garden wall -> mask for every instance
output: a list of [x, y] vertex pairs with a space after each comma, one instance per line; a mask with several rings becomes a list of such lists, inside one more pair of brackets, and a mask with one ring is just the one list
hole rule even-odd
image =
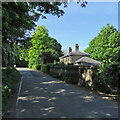
[[50, 74], [52, 74], [52, 75], [61, 79], [68, 83], [78, 84], [79, 86], [83, 86], [88, 87], [92, 89], [93, 89], [94, 85], [94, 80], [96, 80], [97, 76], [97, 67], [92, 67], [94, 66], [89, 67], [83, 66], [77, 66], [70, 65], [66, 66], [51, 66], [50, 69]]

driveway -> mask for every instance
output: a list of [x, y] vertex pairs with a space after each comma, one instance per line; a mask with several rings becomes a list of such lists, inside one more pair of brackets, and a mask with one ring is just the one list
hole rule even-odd
[[17, 68], [21, 73], [22, 74], [22, 78], [20, 84], [18, 95], [18, 98], [16, 102], [16, 111], [14, 115], [15, 118], [118, 118], [118, 105], [116, 101], [112, 101], [110, 100], [104, 99], [100, 96], [87, 91], [82, 89], [82, 88], [69, 84], [65, 84], [65, 83], [54, 78], [44, 73], [33, 70], [32, 70], [25, 68]]

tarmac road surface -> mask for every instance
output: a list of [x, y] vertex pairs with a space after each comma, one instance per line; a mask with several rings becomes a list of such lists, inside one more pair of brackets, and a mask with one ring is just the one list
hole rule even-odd
[[41, 72], [36, 71], [25, 68], [16, 68], [21, 72], [22, 76], [18, 93], [18, 98], [15, 104], [16, 104], [16, 112], [14, 113], [14, 117], [17, 118], [118, 118], [118, 103], [115, 101], [104, 99], [100, 96], [88, 91], [74, 85], [69, 84], [65, 84], [65, 83], [54, 78]]

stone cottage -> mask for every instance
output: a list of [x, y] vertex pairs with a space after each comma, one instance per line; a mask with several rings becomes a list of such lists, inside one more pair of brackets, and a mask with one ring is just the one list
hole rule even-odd
[[68, 55], [63, 56], [59, 58], [61, 63], [63, 62], [65, 64], [71, 63], [75, 63], [75, 61], [83, 57], [90, 57], [90, 54], [83, 52], [79, 51], [79, 45], [77, 44], [76, 43], [74, 52], [72, 52], [72, 48], [70, 46], [68, 50]]

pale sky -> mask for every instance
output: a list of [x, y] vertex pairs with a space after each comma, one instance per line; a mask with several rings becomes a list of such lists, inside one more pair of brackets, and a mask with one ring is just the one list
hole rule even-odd
[[86, 8], [82, 8], [80, 5], [75, 2], [70, 2], [72, 3], [69, 3], [67, 8], [64, 8], [65, 14], [59, 18], [56, 17], [58, 16], [47, 15], [47, 19], [39, 19], [39, 21], [37, 23], [38, 26], [42, 25], [46, 27], [47, 28], [49, 32], [49, 36], [55, 38], [62, 46], [62, 50], [68, 50], [68, 47], [72, 47], [72, 50], [74, 50], [74, 46], [77, 42], [79, 44], [80, 50], [80, 51], [84, 51], [88, 46], [90, 41], [95, 37], [97, 36], [97, 35], [100, 31], [102, 27], [107, 25], [107, 23], [111, 23], [109, 24], [112, 25], [116, 28], [118, 29], [118, 3], [116, 2], [88, 2], [87, 6]]

